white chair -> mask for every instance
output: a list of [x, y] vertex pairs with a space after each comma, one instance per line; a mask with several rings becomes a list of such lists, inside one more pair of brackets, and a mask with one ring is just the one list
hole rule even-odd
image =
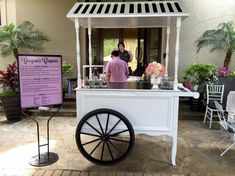
[[217, 114], [214, 115], [214, 113], [218, 111], [215, 106], [214, 101], [217, 101], [222, 104], [224, 91], [224, 85], [210, 85], [206, 84], [207, 103], [206, 108], [204, 119], [203, 123], [204, 122], [205, 124], [207, 117], [210, 121], [209, 128], [211, 128], [212, 122], [212, 120], [214, 116], [217, 116]]
[[[214, 101], [215, 105], [215, 106], [218, 111], [217, 112], [220, 122], [219, 122], [225, 132], [225, 135], [224, 135], [222, 140], [217, 144], [218, 147], [221, 152], [220, 156], [222, 156], [230, 149], [235, 145], [235, 124], [232, 123], [227, 121], [225, 117], [225, 115], [222, 105], [220, 104], [216, 101], [215, 102]], [[229, 146], [223, 151], [221, 148], [221, 144], [225, 141], [226, 141], [229, 140]]]

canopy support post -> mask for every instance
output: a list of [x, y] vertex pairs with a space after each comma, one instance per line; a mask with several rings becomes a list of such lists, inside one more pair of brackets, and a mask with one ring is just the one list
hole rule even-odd
[[92, 62], [92, 53], [91, 38], [91, 26], [90, 17], [88, 20], [88, 38], [89, 42], [88, 40], [89, 44], [89, 80], [92, 80], [92, 66], [91, 68]]
[[77, 17], [75, 20], [76, 39], [76, 43], [77, 59], [77, 87], [80, 88], [81, 88], [81, 71], [80, 73], [81, 68], [80, 63], [81, 59], [80, 54], [80, 47], [79, 32], [79, 21]]
[[165, 50], [166, 54], [165, 63], [166, 71], [166, 75], [168, 78], [168, 68], [169, 54], [169, 44], [170, 30], [170, 25], [171, 21], [169, 20], [171, 20], [169, 17], [167, 23], [168, 23], [167, 26], [167, 30], [166, 34], [167, 32], [166, 45], [166, 52]]
[[175, 54], [175, 68], [174, 83], [174, 90], [177, 90], [178, 88], [178, 72], [179, 56], [179, 45], [180, 33], [181, 21], [181, 17], [177, 17], [176, 28], [176, 39]]

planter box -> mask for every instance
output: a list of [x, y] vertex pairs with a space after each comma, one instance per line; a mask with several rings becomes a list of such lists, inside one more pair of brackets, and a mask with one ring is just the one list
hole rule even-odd
[[190, 99], [190, 107], [191, 111], [202, 112], [206, 111], [205, 110], [205, 106], [204, 108], [201, 98], [195, 99], [192, 97]]
[[4, 111], [6, 115], [7, 120], [12, 121], [17, 121], [21, 120], [21, 112], [20, 103], [20, 99], [18, 95], [14, 96], [1, 96], [1, 100], [3, 105]]
[[220, 78], [219, 79], [218, 85], [219, 84], [224, 84], [224, 89], [223, 102], [222, 104], [225, 110], [227, 99], [227, 97], [230, 91], [235, 91], [235, 78], [233, 77], [234, 78], [222, 77]]

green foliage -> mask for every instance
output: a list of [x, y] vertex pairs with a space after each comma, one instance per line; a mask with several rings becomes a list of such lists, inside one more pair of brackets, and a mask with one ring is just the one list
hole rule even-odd
[[201, 99], [204, 106], [206, 105], [206, 84], [215, 83], [218, 81], [218, 76], [216, 68], [216, 66], [212, 64], [194, 64], [189, 67], [189, 68], [185, 70], [183, 78], [184, 80], [184, 82], [189, 82], [193, 91], [194, 87], [197, 87], [197, 90], [200, 94]]
[[0, 29], [0, 52], [2, 56], [7, 56], [13, 54], [16, 59], [18, 54], [18, 49], [30, 49], [34, 51], [40, 51], [43, 49], [42, 44], [47, 41], [49, 41], [47, 36], [41, 32], [37, 30], [33, 30], [33, 25], [30, 21], [25, 21], [17, 27], [13, 24], [12, 23], [8, 25], [7, 25]]
[[68, 86], [68, 82], [66, 77], [71, 77], [73, 73], [73, 66], [71, 64], [64, 62], [63, 61], [62, 67], [63, 81], [63, 91], [66, 92], [67, 92]]
[[189, 68], [185, 70], [183, 79], [185, 80], [183, 81], [188, 81], [193, 85], [198, 84], [202, 84], [206, 83], [213, 82], [217, 81], [218, 79], [216, 68], [216, 66], [212, 64], [194, 64], [189, 67]]
[[[47, 41], [49, 41], [47, 36], [41, 32], [37, 30], [33, 30], [33, 25], [30, 21], [25, 21], [16, 27], [14, 24], [10, 24], [5, 26], [0, 29], [0, 52], [2, 56], [7, 56], [13, 54], [16, 59], [17, 59], [18, 53], [18, 49], [30, 49], [34, 51], [40, 51], [43, 49], [42, 44]], [[9, 64], [6, 72], [4, 71], [0, 71], [0, 83], [3, 87], [3, 91], [2, 95], [8, 96], [12, 94], [16, 94], [18, 91], [19, 86], [18, 82], [18, 78], [16, 62], [12, 63], [14, 64]]]
[[18, 93], [7, 90], [4, 90], [4, 91], [0, 93], [0, 96], [13, 96], [18, 95], [16, 94]]
[[235, 70], [234, 70], [229, 73], [229, 77], [235, 77]]
[[211, 47], [210, 52], [212, 52], [216, 50], [220, 50], [225, 52], [226, 54], [224, 61], [224, 67], [226, 67], [228, 68], [232, 55], [232, 54], [235, 50], [235, 33], [234, 24], [231, 22], [226, 22], [228, 23], [223, 23], [219, 24], [218, 29], [214, 30], [208, 30], [203, 33], [201, 37], [197, 40], [196, 39], [196, 44], [197, 52], [199, 52], [201, 48], [208, 46], [210, 46]]
[[72, 76], [73, 70], [73, 66], [70, 64], [63, 62], [62, 66], [62, 70], [63, 76]]
[[118, 39], [108, 39], [104, 40], [104, 56], [107, 56], [111, 55], [111, 52], [116, 49], [117, 49], [117, 47]]

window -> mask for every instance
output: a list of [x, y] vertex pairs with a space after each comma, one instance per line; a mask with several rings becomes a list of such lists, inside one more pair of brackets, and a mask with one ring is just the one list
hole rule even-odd
[[117, 45], [119, 41], [119, 30], [117, 29], [103, 29], [103, 61], [106, 62], [110, 60], [111, 58], [111, 52], [116, 49], [117, 49]]
[[0, 0], [0, 26], [4, 26], [6, 23], [6, 5], [5, 2], [6, 4], [5, 0]]

